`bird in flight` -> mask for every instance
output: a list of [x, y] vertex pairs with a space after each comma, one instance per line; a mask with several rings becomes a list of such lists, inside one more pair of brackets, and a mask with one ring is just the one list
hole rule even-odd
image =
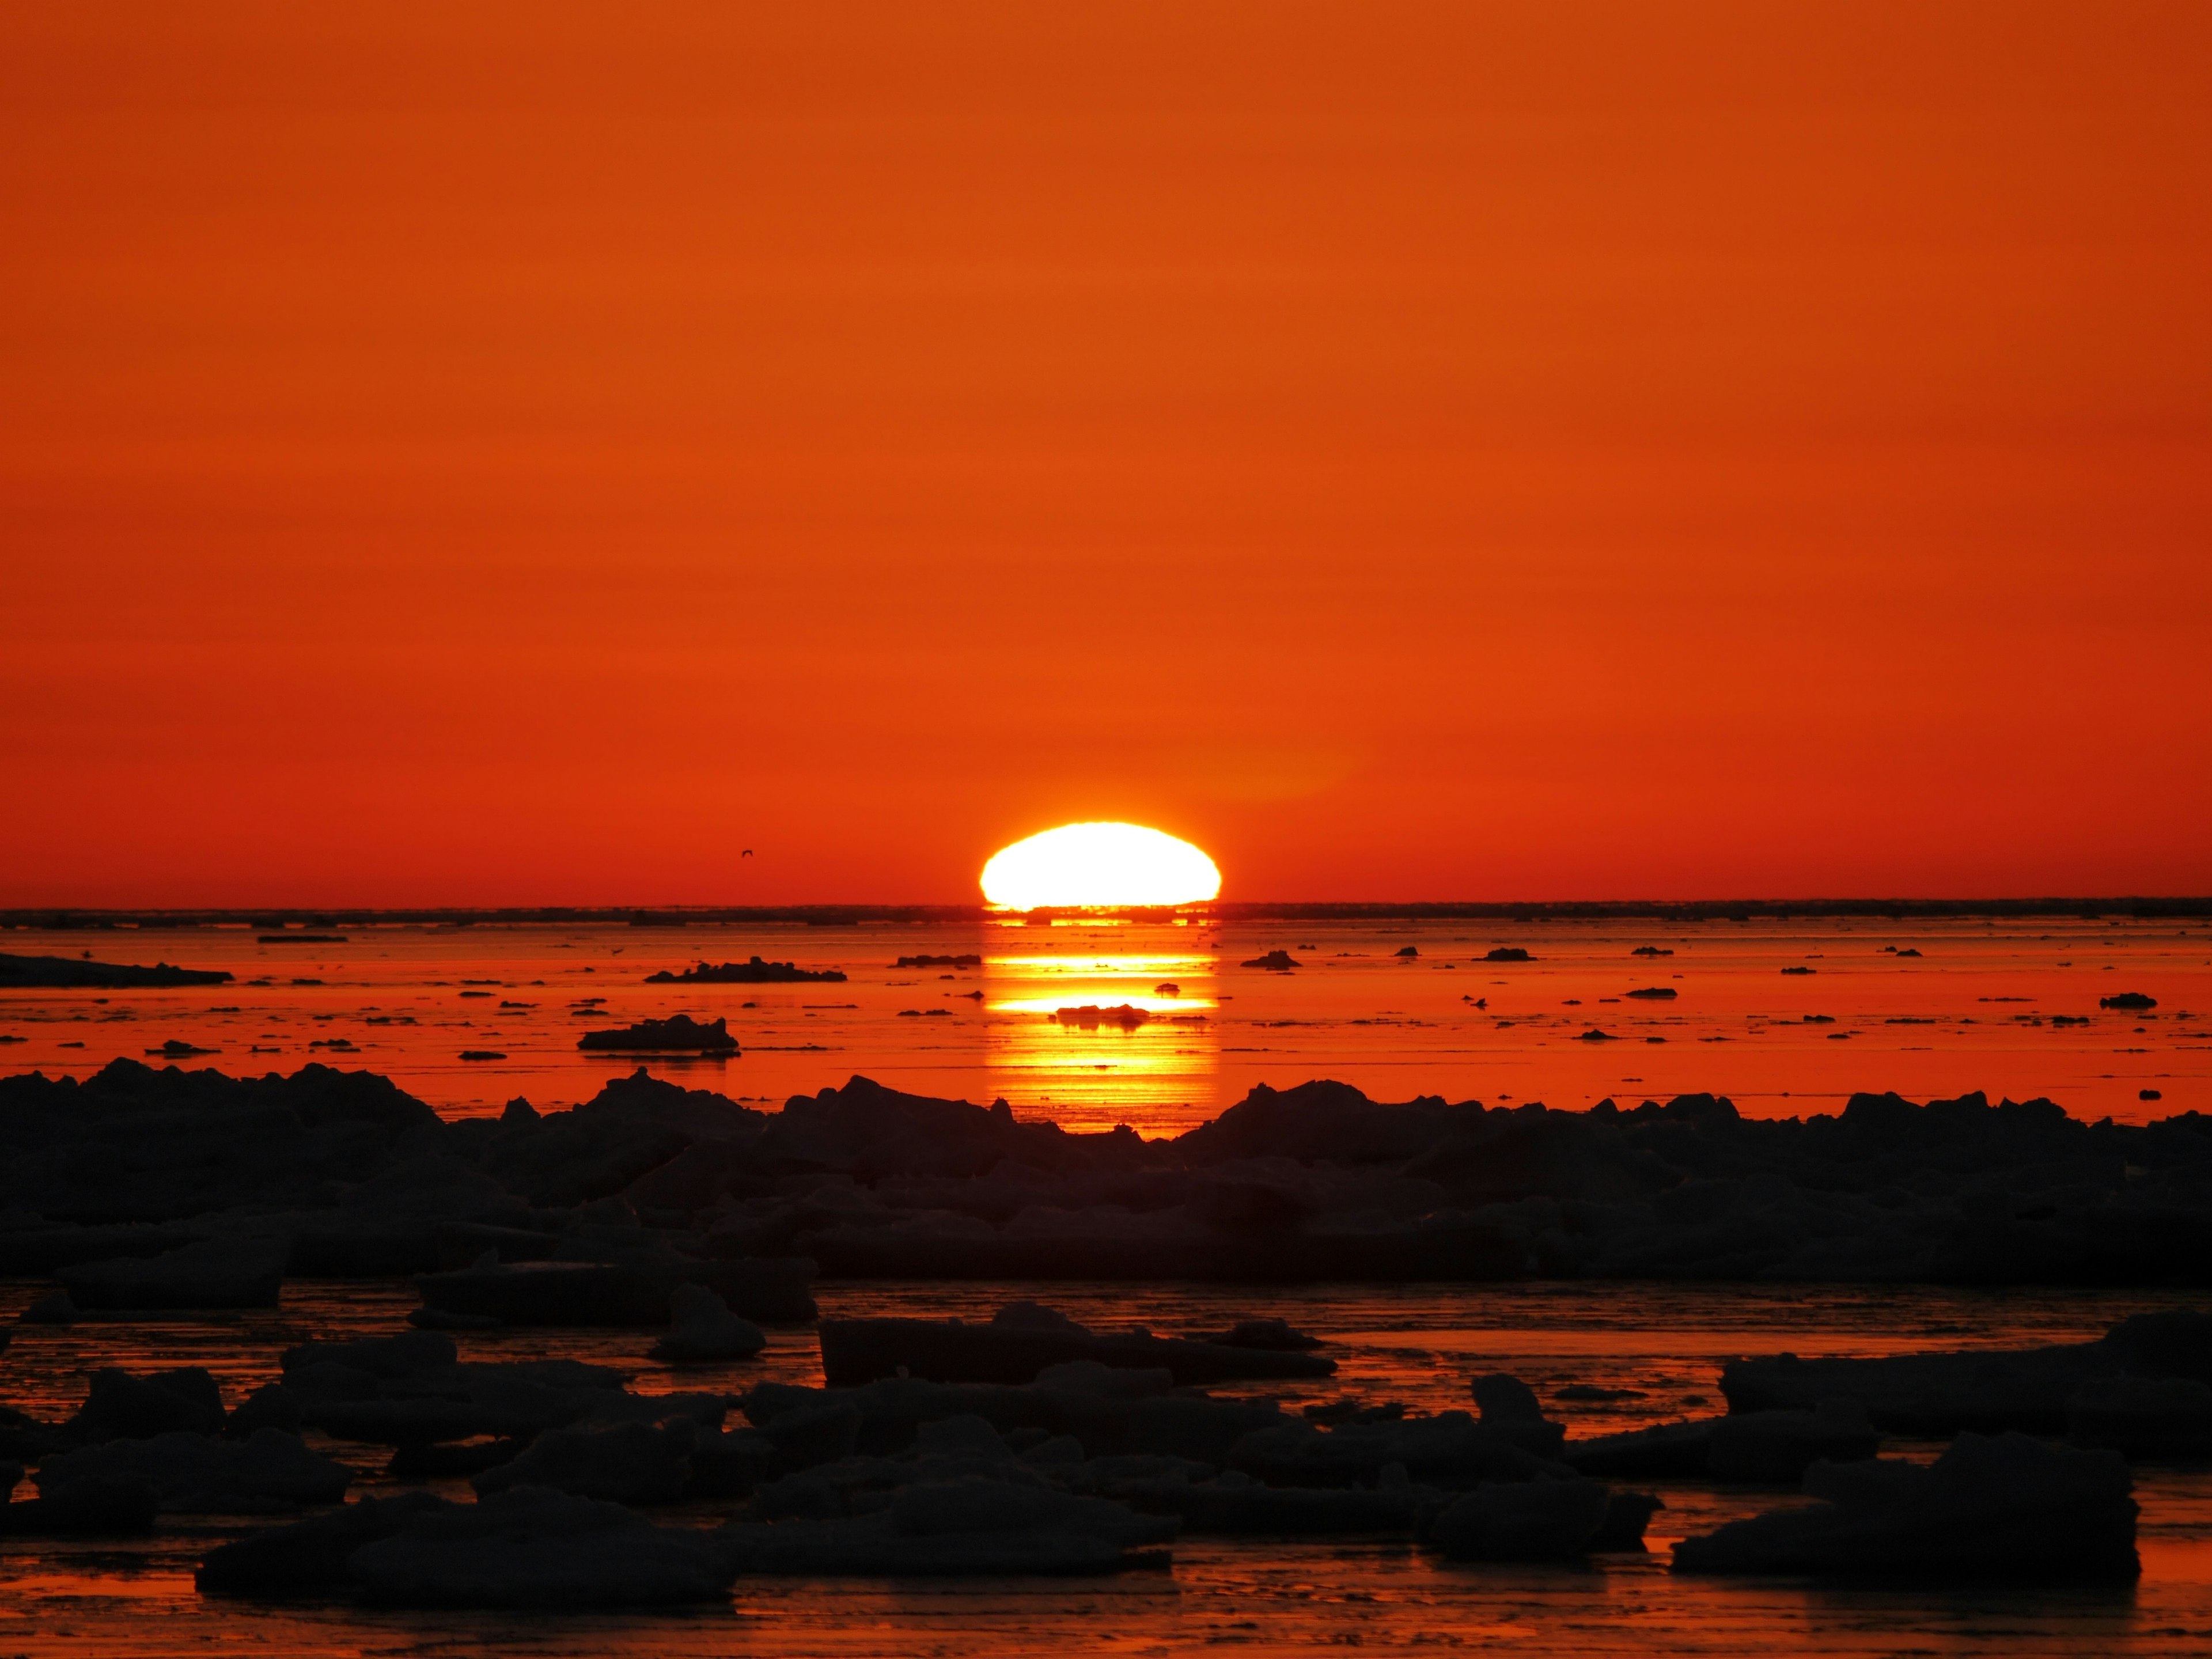
[[741, 857], [750, 857], [755, 855], [752, 848], [744, 848], [741, 854]]

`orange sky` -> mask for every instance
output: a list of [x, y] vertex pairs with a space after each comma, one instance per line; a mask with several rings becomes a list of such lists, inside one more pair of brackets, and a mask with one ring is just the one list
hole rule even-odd
[[1820, 4], [678, 5], [0, 4], [0, 904], [964, 900], [994, 847], [1066, 818], [1132, 817], [1198, 840], [1245, 899], [2212, 892], [2212, 6]]

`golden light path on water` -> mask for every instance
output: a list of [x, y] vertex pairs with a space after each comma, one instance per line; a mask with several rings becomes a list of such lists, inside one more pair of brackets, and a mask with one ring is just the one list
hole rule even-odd
[[984, 963], [983, 1005], [994, 1017], [988, 1029], [988, 1065], [997, 1095], [1050, 1108], [1056, 1120], [1098, 1130], [1210, 1100], [1215, 1091], [1218, 1049], [1215, 958], [1211, 952], [1031, 952], [987, 955]]
[[[1030, 951], [987, 955], [981, 1000], [988, 1016], [988, 1066], [996, 1094], [1043, 1108], [1066, 1124], [1095, 1129], [1187, 1111], [1214, 1094], [1217, 1055], [1215, 957], [1212, 951]], [[1002, 910], [1108, 910], [1115, 907], [1173, 907], [1207, 902], [1221, 890], [1218, 868], [1200, 848], [1154, 829], [1118, 821], [1066, 824], [1011, 844], [987, 862], [980, 881], [987, 900]]]

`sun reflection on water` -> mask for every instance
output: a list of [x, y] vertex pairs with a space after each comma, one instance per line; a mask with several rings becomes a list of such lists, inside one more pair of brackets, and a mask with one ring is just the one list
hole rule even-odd
[[1093, 1132], [1126, 1123], [1147, 1137], [1179, 1133], [1213, 1115], [1213, 1078], [1218, 1059], [1216, 963], [1212, 953], [1103, 951], [1077, 945], [1065, 951], [988, 955], [984, 964], [989, 1066], [994, 1091], [1024, 1117], [1046, 1117], [1073, 1131]]

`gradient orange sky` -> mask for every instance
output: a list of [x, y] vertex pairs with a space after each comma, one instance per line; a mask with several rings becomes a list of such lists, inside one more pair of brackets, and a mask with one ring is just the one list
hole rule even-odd
[[0, 904], [967, 901], [991, 849], [1065, 819], [1135, 818], [1198, 841], [1241, 899], [2207, 893], [2212, 876], [2212, 6], [2178, 4], [893, 5], [0, 4]]

